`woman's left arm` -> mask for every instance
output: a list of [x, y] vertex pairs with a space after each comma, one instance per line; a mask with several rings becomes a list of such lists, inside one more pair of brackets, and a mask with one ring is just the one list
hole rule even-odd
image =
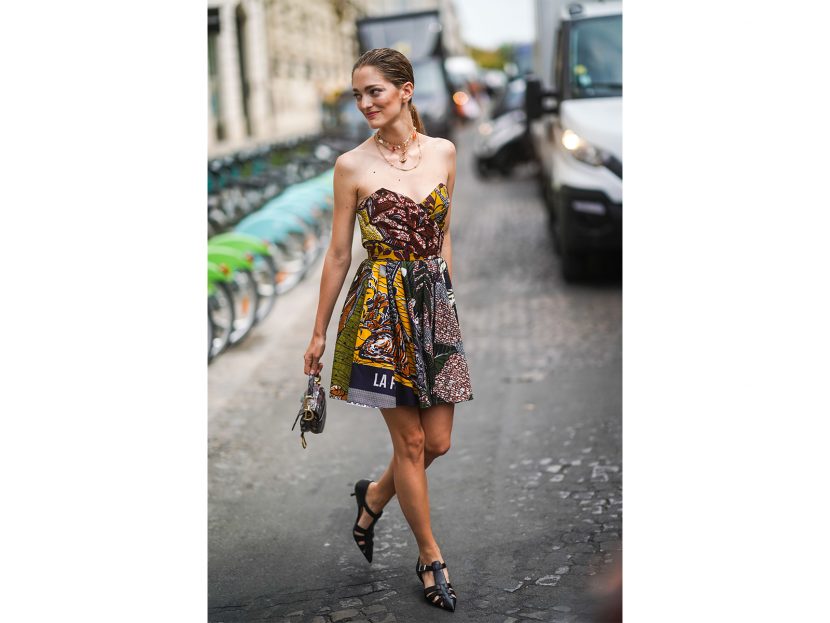
[[448, 176], [447, 189], [448, 187], [448, 196], [450, 200], [444, 221], [444, 238], [441, 255], [445, 260], [450, 278], [452, 281], [452, 242], [451, 237], [450, 224], [452, 209], [452, 199], [454, 188], [456, 169], [456, 149], [454, 144], [450, 140], [445, 140], [444, 145], [445, 156], [447, 160]]

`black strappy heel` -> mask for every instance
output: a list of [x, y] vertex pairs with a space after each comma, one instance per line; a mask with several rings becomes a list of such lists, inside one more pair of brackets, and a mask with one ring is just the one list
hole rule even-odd
[[416, 574], [423, 583], [423, 572], [432, 571], [436, 583], [432, 586], [424, 588], [424, 595], [426, 600], [433, 605], [454, 612], [457, 600], [456, 594], [450, 582], [447, 582], [442, 569], [447, 568], [446, 564], [437, 560], [432, 562], [431, 565], [421, 565], [419, 556], [416, 562]]
[[[356, 497], [358, 511], [353, 530], [353, 538], [363, 554], [370, 563], [372, 563], [374, 526], [377, 521], [383, 514], [382, 510], [376, 514], [367, 505], [365, 499], [369, 484], [374, 481], [366, 479], [362, 479], [355, 484], [355, 491], [349, 495]], [[358, 525], [362, 508], [374, 519], [366, 529]]]

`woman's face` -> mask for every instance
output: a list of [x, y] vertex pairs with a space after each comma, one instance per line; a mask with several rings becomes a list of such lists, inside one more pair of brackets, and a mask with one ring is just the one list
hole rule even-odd
[[407, 109], [403, 104], [411, 98], [413, 87], [411, 82], [406, 82], [400, 89], [387, 80], [383, 76], [374, 66], [364, 66], [357, 69], [353, 74], [353, 94], [357, 107], [366, 118], [371, 128], [379, 128], [396, 119]]

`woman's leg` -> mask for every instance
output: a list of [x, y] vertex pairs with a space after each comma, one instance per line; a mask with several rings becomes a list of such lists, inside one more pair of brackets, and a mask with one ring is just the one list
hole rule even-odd
[[436, 457], [446, 454], [450, 448], [451, 434], [453, 424], [454, 404], [441, 404], [421, 410], [421, 420], [425, 433], [425, 467], [428, 466], [426, 459], [431, 463]]
[[[424, 469], [426, 470], [435, 458], [444, 454], [449, 450], [453, 420], [454, 404], [442, 404], [420, 410], [421, 424], [425, 434], [424, 453]], [[394, 453], [389, 465], [378, 480], [369, 485], [366, 495], [366, 502], [375, 514], [382, 510], [396, 493], [394, 478]], [[358, 524], [362, 527], [367, 527], [373, 519], [365, 512], [361, 516]]]
[[[449, 450], [453, 420], [454, 404], [441, 404], [421, 410], [421, 421], [425, 434], [425, 455], [431, 457], [430, 462], [439, 456], [443, 455]], [[444, 561], [436, 545], [436, 553], [431, 555], [419, 547], [420, 553], [420, 560], [422, 564], [429, 564], [434, 560]], [[435, 583], [431, 573], [427, 572], [423, 575], [424, 587], [431, 586]], [[442, 569], [447, 582], [451, 580], [447, 569]]]
[[[381, 410], [389, 428], [393, 443], [393, 457], [389, 466], [378, 481], [369, 486], [367, 493], [367, 503], [374, 512], [380, 511], [397, 492], [403, 512], [412, 529], [418, 543], [421, 562], [427, 564], [434, 560], [442, 560], [441, 554], [432, 534], [430, 522], [427, 482], [425, 469], [435, 459], [449, 450], [454, 404], [442, 404], [427, 409], [419, 410], [413, 407], [405, 407]], [[363, 513], [358, 524], [365, 527], [372, 521], [368, 513]], [[424, 574], [425, 587], [435, 584], [431, 574]], [[449, 582], [449, 574], [445, 568], [444, 573]]]

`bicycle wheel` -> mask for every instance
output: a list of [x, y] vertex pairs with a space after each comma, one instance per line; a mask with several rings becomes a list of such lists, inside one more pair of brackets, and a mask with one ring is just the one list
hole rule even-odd
[[242, 341], [250, 332], [257, 320], [256, 312], [259, 298], [257, 284], [250, 270], [235, 270], [233, 280], [229, 283], [233, 298], [235, 318], [229, 341], [231, 345], [235, 345]]
[[278, 275], [276, 263], [270, 255], [256, 255], [252, 272], [257, 285], [257, 289], [259, 297], [256, 311], [257, 323], [262, 322], [272, 310], [275, 304], [277, 296]]
[[208, 363], [212, 360], [213, 339], [213, 335], [214, 331], [209, 306], [208, 307], [207, 323], [208, 335]]
[[278, 272], [277, 279], [277, 293], [282, 294], [290, 290], [302, 280], [306, 270], [306, 258], [303, 246], [304, 242], [304, 236], [293, 234], [275, 242]]
[[230, 342], [230, 336], [234, 328], [235, 314], [233, 297], [230, 289], [227, 284], [217, 281], [214, 285], [215, 289], [208, 299], [208, 309], [213, 331], [210, 355], [211, 360], [217, 356], [226, 349]]

